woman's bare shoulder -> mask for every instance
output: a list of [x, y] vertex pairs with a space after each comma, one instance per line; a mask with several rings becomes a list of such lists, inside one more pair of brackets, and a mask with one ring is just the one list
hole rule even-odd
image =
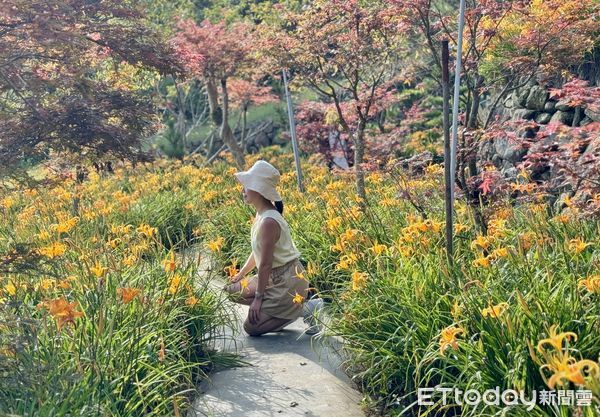
[[280, 235], [281, 231], [281, 227], [278, 221], [271, 217], [265, 217], [261, 222], [259, 230], [259, 234], [261, 238], [272, 237], [276, 241]]
[[280, 223], [276, 218], [272, 217], [265, 217], [261, 220], [260, 229], [261, 230], [266, 230], [271, 229], [275, 230], [280, 228]]

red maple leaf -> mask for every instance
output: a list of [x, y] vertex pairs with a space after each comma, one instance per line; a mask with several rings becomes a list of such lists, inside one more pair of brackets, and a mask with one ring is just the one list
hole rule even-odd
[[481, 189], [484, 195], [491, 193], [491, 186], [493, 183], [493, 179], [490, 177], [485, 177], [482, 182], [479, 186], [478, 188]]

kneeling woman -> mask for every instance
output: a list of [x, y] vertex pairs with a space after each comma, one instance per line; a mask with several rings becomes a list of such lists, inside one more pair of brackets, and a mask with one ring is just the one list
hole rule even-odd
[[[303, 304], [308, 292], [308, 281], [298, 276], [305, 270], [299, 260], [300, 253], [292, 241], [289, 225], [282, 215], [283, 204], [276, 188], [280, 175], [279, 171], [265, 160], [258, 160], [250, 170], [236, 173], [236, 177], [243, 186], [243, 196], [245, 202], [254, 206], [257, 212], [251, 230], [251, 253], [238, 274], [231, 279], [232, 283], [224, 288], [234, 301], [250, 306], [248, 316], [244, 323], [244, 329], [250, 336], [257, 336], [269, 332], [279, 331], [303, 314]], [[245, 276], [256, 266], [259, 272], [243, 282]]]

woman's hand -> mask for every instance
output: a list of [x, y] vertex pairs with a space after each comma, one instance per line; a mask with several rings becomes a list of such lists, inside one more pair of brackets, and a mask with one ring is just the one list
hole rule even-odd
[[245, 277], [245, 274], [238, 273], [232, 277], [229, 277], [230, 283], [235, 283], [239, 281]]
[[260, 311], [262, 304], [262, 298], [255, 298], [251, 304], [249, 308], [249, 320], [250, 324], [254, 325], [258, 323], [260, 318]]

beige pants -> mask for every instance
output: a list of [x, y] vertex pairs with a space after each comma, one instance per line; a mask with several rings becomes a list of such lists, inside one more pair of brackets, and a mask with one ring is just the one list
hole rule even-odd
[[[285, 319], [271, 316], [260, 310], [259, 315], [259, 319], [257, 323], [251, 325], [248, 315], [245, 321], [243, 327], [247, 334], [251, 336], [259, 336], [265, 333], [279, 331], [296, 320], [297, 319]], [[240, 282], [238, 282], [225, 286], [224, 290], [234, 302], [246, 305], [250, 305], [254, 299], [254, 294], [256, 290], [257, 280], [251, 280], [246, 288], [242, 291]]]

